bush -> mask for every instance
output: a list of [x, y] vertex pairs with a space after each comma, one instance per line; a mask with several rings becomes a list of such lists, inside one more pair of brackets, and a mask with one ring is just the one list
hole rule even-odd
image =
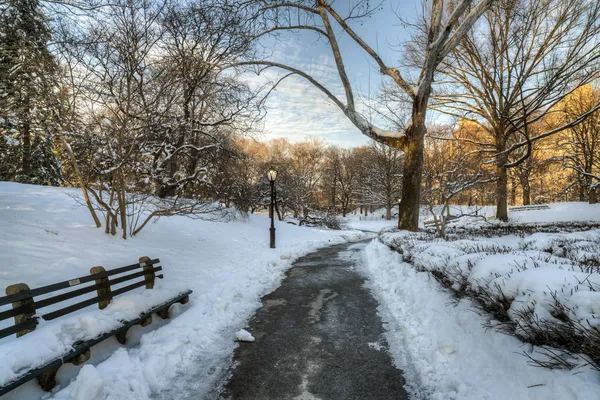
[[[490, 241], [473, 240], [475, 235], [464, 230], [450, 234], [445, 240], [436, 237], [435, 232], [425, 231], [412, 233], [387, 231], [379, 234], [379, 241], [401, 254], [404, 261], [410, 263], [419, 271], [425, 271], [431, 274], [445, 290], [449, 291], [457, 302], [463, 298], [469, 298], [478, 314], [489, 317], [484, 327], [503, 333], [513, 335], [525, 343], [537, 346], [536, 352], [523, 352], [532, 365], [550, 368], [574, 368], [587, 364], [600, 372], [600, 327], [596, 316], [591, 316], [592, 322], [578, 315], [577, 310], [571, 308], [569, 293], [548, 289], [541, 298], [546, 299], [543, 307], [549, 312], [546, 318], [539, 317], [536, 311], [535, 295], [532, 303], [523, 307], [519, 305], [513, 308], [513, 302], [518, 295], [524, 296], [528, 293], [508, 293], [498, 283], [499, 277], [503, 280], [529, 269], [556, 264], [560, 270], [591, 274], [584, 281], [576, 280], [576, 285], [564, 287], [572, 293], [582, 290], [589, 292], [600, 292], [600, 286], [589, 279], [591, 275], [599, 273], [600, 245], [600, 232], [593, 231], [588, 235], [570, 235], [564, 232], [564, 225], [544, 225], [540, 231], [564, 233], [530, 236], [537, 231], [532, 227], [514, 227], [510, 232], [506, 226], [499, 230], [488, 230], [484, 233], [499, 232], [522, 236], [517, 248], [494, 244]], [[494, 275], [490, 280], [474, 279], [471, 275], [476, 260], [498, 254], [517, 254], [523, 257], [523, 252], [541, 252], [524, 263], [514, 263], [509, 272]], [[576, 223], [567, 225], [583, 228], [590, 225]], [[462, 263], [456, 261], [451, 257], [459, 257]], [[478, 229], [477, 236], [482, 233]]]

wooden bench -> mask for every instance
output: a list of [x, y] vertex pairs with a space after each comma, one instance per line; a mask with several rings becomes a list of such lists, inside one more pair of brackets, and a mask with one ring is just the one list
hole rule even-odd
[[[106, 308], [114, 297], [143, 286], [147, 289], [152, 289], [156, 278], [163, 278], [162, 274], [155, 274], [163, 269], [158, 265], [161, 260], [141, 257], [138, 263], [106, 271], [102, 266], [92, 267], [89, 275], [33, 289], [22, 283], [6, 287], [6, 297], [0, 297], [0, 321], [14, 318], [14, 325], [0, 330], [0, 339], [16, 333], [17, 338], [35, 330], [39, 319], [50, 321], [97, 303], [100, 309]], [[91, 353], [89, 348], [113, 336], [123, 345], [126, 340], [126, 334], [129, 328], [135, 325], [148, 326], [152, 321], [152, 315], [156, 313], [163, 319], [168, 318], [169, 307], [175, 303], [187, 304], [192, 290], [185, 290], [166, 301], [149, 308], [132, 320], [122, 321], [119, 327], [87, 341], [74, 343], [71, 350], [41, 366], [24, 371], [17, 379], [0, 386], [0, 396], [36, 377], [43, 390], [49, 391], [56, 385], [55, 376], [60, 366], [65, 363], [79, 365], [89, 360]], [[47, 313], [41, 313], [40, 310], [52, 305], [59, 304], [75, 298], [77, 302]], [[84, 284], [93, 282], [93, 284], [63, 293], [40, 299], [37, 297]], [[116, 289], [116, 285], [135, 280], [137, 277], [143, 279]], [[80, 296], [93, 292], [96, 296], [83, 300]], [[13, 307], [3, 312], [3, 307]]]
[[540, 210], [549, 209], [551, 208], [547, 205], [529, 205], [525, 206], [518, 206], [510, 207], [509, 210], [511, 212], [516, 212], [534, 210]]

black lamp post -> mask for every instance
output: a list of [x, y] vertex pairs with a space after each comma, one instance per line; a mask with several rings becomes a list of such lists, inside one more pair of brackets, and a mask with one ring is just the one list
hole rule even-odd
[[275, 193], [275, 186], [274, 186], [277, 175], [277, 171], [272, 168], [267, 172], [267, 177], [270, 183], [270, 208], [269, 212], [271, 220], [270, 233], [270, 248], [275, 248], [275, 236], [274, 215]]

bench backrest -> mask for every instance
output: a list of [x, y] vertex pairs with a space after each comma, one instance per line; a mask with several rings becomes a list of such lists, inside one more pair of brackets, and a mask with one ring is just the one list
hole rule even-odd
[[[100, 309], [107, 307], [111, 299], [119, 295], [143, 286], [149, 289], [153, 288], [156, 277], [163, 279], [163, 274], [155, 275], [163, 268], [157, 265], [161, 260], [141, 256], [138, 263], [106, 271], [102, 266], [91, 268], [89, 275], [33, 289], [23, 283], [12, 285], [6, 288], [6, 297], [0, 297], [0, 322], [14, 317], [13, 325], [0, 330], [0, 338], [15, 334], [19, 337], [36, 329], [39, 317], [45, 320], [52, 320], [92, 305], [97, 304]], [[80, 297], [94, 292], [95, 296], [87, 299], [79, 298], [77, 302], [41, 315], [39, 311], [49, 306]], [[93, 284], [52, 296], [39, 299], [37, 297], [92, 282]], [[114, 290], [113, 286], [134, 280], [141, 278], [143, 279]]]

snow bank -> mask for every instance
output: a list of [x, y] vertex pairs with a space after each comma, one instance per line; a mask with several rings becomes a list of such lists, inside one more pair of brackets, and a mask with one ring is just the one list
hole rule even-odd
[[[0, 182], [0, 249], [4, 262], [0, 277], [0, 290], [13, 283], [24, 282], [33, 288], [73, 277], [87, 275], [90, 267], [100, 265], [108, 269], [130, 264], [141, 256], [160, 257], [165, 277], [150, 294], [168, 293], [183, 287], [195, 290], [187, 306], [172, 306], [173, 319], [163, 326], [159, 320], [143, 330], [136, 328], [142, 335], [137, 346], [135, 340], [123, 348], [113, 344], [99, 345], [93, 348], [91, 364], [95, 366], [95, 373], [68, 365], [62, 368], [57, 377], [61, 390], [54, 394], [55, 399], [70, 399], [79, 393], [88, 393], [83, 387], [98, 387], [100, 376], [107, 400], [150, 399], [171, 388], [180, 389], [188, 384], [193, 385], [195, 397], [201, 398], [228, 366], [235, 344], [233, 336], [260, 305], [260, 297], [277, 287], [287, 269], [295, 259], [319, 247], [364, 237], [363, 233], [352, 231], [331, 231], [277, 223], [277, 249], [269, 249], [268, 220], [265, 216], [250, 216], [248, 221], [233, 221], [228, 223], [208, 222], [179, 217], [164, 218], [146, 227], [137, 237], [126, 240], [106, 235], [95, 227], [86, 209], [80, 207], [69, 195], [77, 194], [75, 190]], [[32, 353], [57, 351], [72, 338], [89, 335], [101, 321], [94, 306], [72, 315], [70, 322], [57, 320], [58, 326], [48, 324], [19, 339], [7, 338], [0, 341], [0, 380], [5, 380], [13, 372], [6, 360], [19, 358], [15, 352], [22, 340], [31, 342]], [[47, 396], [35, 383], [30, 382], [1, 399], [33, 400]], [[62, 331], [63, 324], [76, 328], [68, 331], [71, 338], [63, 343], [50, 338]], [[140, 289], [136, 295], [144, 297], [144, 290]]]
[[[509, 317], [519, 323], [523, 311], [531, 309], [535, 318], [552, 322], [560, 322], [552, 315], [557, 300], [573, 312], [571, 318], [593, 326], [600, 326], [600, 314], [591, 313], [589, 302], [593, 299], [600, 299], [600, 229], [581, 232], [538, 233], [522, 238], [510, 235], [490, 238], [468, 235], [462, 239], [441, 240], [426, 234], [414, 234], [406, 232], [390, 232], [381, 234], [381, 240], [402, 253], [405, 261], [409, 261], [417, 270], [439, 272], [453, 279], [457, 285], [468, 286], [463, 288], [479, 293], [485, 292], [500, 299], [507, 298], [511, 303]], [[573, 296], [581, 292], [593, 292], [588, 294]]]
[[[600, 384], [597, 373], [587, 368], [581, 368], [575, 371], [541, 369], [528, 365], [523, 353], [537, 350], [529, 346], [524, 346], [517, 338], [484, 329], [481, 325], [487, 320], [473, 312], [471, 301], [462, 299], [456, 306], [450, 305], [452, 298], [427, 271], [418, 272], [413, 265], [403, 262], [402, 256], [376, 240], [367, 247], [365, 257], [365, 272], [369, 279], [367, 283], [381, 305], [380, 312], [386, 324], [387, 338], [396, 363], [405, 372], [408, 388], [416, 398], [437, 400], [458, 399], [463, 400], [546, 399], [600, 399]], [[440, 247], [431, 252], [441, 254]]]

